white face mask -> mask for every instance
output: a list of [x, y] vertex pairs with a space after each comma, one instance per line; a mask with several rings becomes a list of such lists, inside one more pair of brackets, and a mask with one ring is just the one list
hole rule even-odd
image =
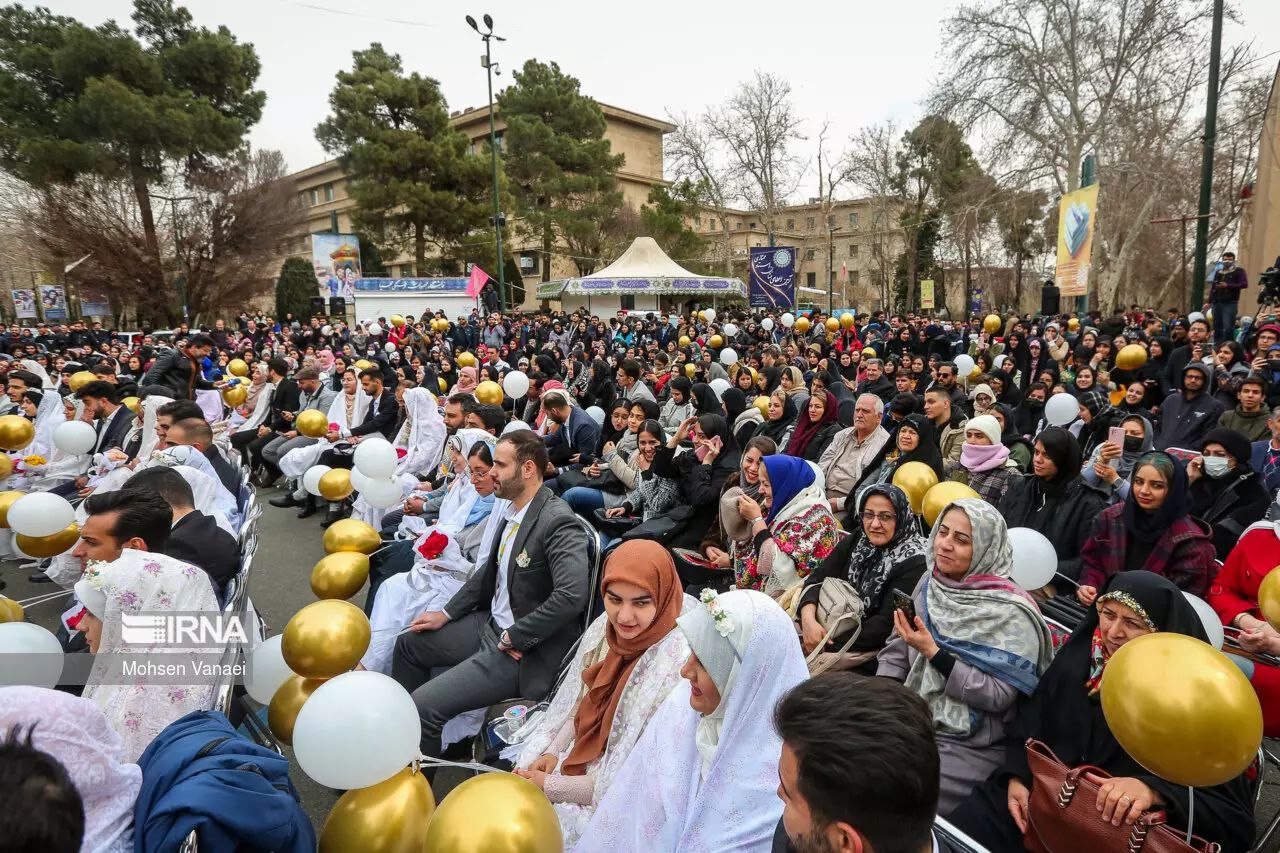
[[1203, 465], [1205, 473], [1212, 478], [1219, 478], [1225, 475], [1228, 470], [1228, 459], [1224, 457], [1206, 457], [1203, 457]]

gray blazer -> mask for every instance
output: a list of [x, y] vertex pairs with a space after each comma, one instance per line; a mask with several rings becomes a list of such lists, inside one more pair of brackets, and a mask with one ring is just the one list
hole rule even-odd
[[[533, 498], [513, 542], [509, 566], [507, 588], [515, 621], [507, 633], [513, 648], [524, 653], [520, 661], [520, 696], [541, 700], [553, 686], [562, 661], [581, 632], [581, 616], [588, 600], [589, 566], [587, 536], [569, 505], [543, 486]], [[489, 610], [496, 586], [499, 547], [505, 523], [498, 531], [487, 562], [469, 578], [444, 609], [455, 619], [472, 612]], [[526, 566], [517, 565], [522, 554], [529, 558]]]

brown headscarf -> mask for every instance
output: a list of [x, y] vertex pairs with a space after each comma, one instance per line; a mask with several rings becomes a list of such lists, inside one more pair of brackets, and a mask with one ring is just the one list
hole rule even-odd
[[574, 746], [559, 770], [562, 775], [584, 775], [587, 765], [604, 753], [618, 705], [633, 668], [643, 654], [675, 629], [683, 599], [681, 584], [669, 552], [657, 542], [644, 540], [626, 541], [615, 550], [606, 564], [601, 587], [602, 594], [611, 582], [619, 581], [629, 583], [649, 591], [658, 610], [654, 620], [637, 638], [625, 640], [616, 633], [612, 624], [607, 625], [605, 634], [608, 650], [601, 660], [583, 670], [583, 681], [588, 690], [578, 704], [574, 720]]

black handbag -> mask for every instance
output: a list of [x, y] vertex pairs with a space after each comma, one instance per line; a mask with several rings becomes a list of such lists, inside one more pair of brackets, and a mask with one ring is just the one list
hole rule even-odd
[[623, 484], [612, 471], [607, 469], [603, 470], [599, 476], [594, 478], [588, 476], [578, 467], [573, 467], [565, 470], [557, 475], [556, 480], [564, 490], [576, 487], [583, 487], [596, 489], [612, 494], [623, 494], [626, 490]]
[[608, 537], [615, 539], [624, 537], [626, 533], [642, 523], [640, 518], [634, 516], [612, 517], [606, 516], [607, 509], [603, 508], [598, 508], [593, 511], [593, 525]]
[[623, 541], [636, 540], [649, 540], [664, 542], [684, 531], [695, 511], [692, 506], [682, 505], [642, 522], [622, 535]]

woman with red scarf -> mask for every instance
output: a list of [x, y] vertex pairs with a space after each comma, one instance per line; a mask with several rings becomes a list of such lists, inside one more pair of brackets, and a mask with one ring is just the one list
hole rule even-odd
[[841, 427], [837, 421], [837, 403], [833, 394], [827, 390], [820, 394], [815, 394], [810, 397], [806, 406], [800, 414], [790, 440], [785, 449], [785, 455], [798, 457], [816, 463]]

